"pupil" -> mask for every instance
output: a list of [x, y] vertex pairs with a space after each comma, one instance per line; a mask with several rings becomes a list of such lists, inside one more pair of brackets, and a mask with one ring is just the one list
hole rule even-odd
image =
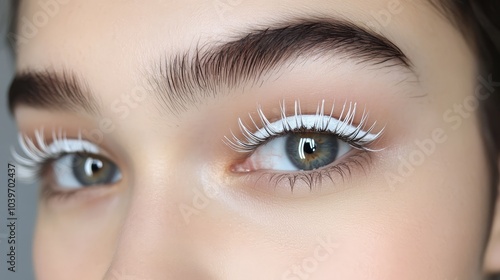
[[306, 139], [304, 146], [304, 152], [308, 154], [313, 154], [315, 152], [317, 147], [314, 140], [309, 138], [310, 139]]
[[287, 155], [293, 165], [300, 170], [312, 170], [320, 168], [334, 162], [337, 157], [339, 141], [335, 135], [312, 133], [296, 133], [298, 134], [293, 134], [287, 137], [286, 144], [286, 149]]
[[79, 185], [85, 187], [102, 184], [107, 184], [112, 183], [119, 179], [121, 174], [115, 165], [107, 159], [92, 155], [82, 154], [84, 155], [73, 155], [73, 174], [75, 178]]
[[96, 162], [93, 162], [92, 165], [92, 171], [94, 172], [98, 170], [100, 168]]
[[103, 162], [97, 159], [88, 158], [85, 164], [85, 172], [87, 176], [92, 176], [100, 170], [103, 166]]
[[311, 155], [314, 153], [315, 153], [317, 146], [314, 139], [312, 138], [300, 138], [298, 148], [299, 157], [304, 160], [308, 157], [305, 155]]

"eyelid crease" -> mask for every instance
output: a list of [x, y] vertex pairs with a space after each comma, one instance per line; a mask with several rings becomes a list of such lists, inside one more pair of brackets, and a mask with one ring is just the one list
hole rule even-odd
[[259, 104], [257, 110], [261, 125], [259, 126], [249, 113], [250, 120], [255, 128], [255, 133], [246, 127], [241, 118], [238, 119], [238, 125], [242, 135], [243, 139], [238, 138], [231, 130], [231, 138], [224, 136], [223, 142], [235, 151], [243, 153], [253, 152], [257, 147], [274, 138], [289, 133], [314, 132], [335, 134], [340, 140], [344, 140], [355, 148], [371, 151], [377, 151], [366, 147], [380, 137], [385, 129], [385, 126], [377, 133], [372, 133], [376, 126], [376, 120], [371, 126], [367, 126], [368, 116], [368, 112], [364, 109], [358, 125], [353, 125], [356, 118], [357, 103], [349, 102], [345, 102], [342, 107], [342, 110], [338, 119], [333, 117], [335, 101], [329, 114], [325, 116], [325, 100], [323, 99], [318, 105], [315, 115], [303, 115], [299, 99], [294, 102], [294, 115], [287, 116], [285, 105], [285, 101], [280, 102], [281, 118], [278, 122], [271, 123], [265, 115], [261, 106]]

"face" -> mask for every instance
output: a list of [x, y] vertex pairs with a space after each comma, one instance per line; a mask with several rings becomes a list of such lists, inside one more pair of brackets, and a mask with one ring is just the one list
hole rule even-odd
[[34, 249], [36, 272], [38, 279], [362, 279], [480, 279], [490, 211], [490, 180], [476, 102], [485, 100], [491, 92], [487, 77], [478, 77], [475, 58], [459, 30], [428, 1], [379, 0], [365, 1], [318, 0], [174, 1], [53, 0], [45, 2], [25, 0], [20, 7], [17, 53], [18, 74], [10, 95], [19, 129], [25, 136], [18, 156], [20, 175], [40, 179], [40, 197]]

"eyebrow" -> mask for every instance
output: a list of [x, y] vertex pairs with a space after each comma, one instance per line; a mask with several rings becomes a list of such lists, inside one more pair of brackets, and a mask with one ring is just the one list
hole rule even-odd
[[[233, 88], [249, 82], [254, 82], [272, 70], [309, 56], [334, 54], [359, 64], [374, 65], [382, 67], [402, 67], [412, 72], [412, 64], [402, 50], [384, 36], [345, 20], [317, 19], [301, 19], [289, 21], [269, 27], [242, 32], [243, 34], [230, 41], [216, 45], [212, 42], [197, 46], [192, 50], [164, 57], [147, 71], [147, 82], [155, 88], [152, 93], [163, 109], [174, 114], [178, 114], [210, 98], [218, 96], [223, 88]], [[98, 112], [97, 103], [94, 96], [79, 83], [72, 74], [59, 75], [46, 71], [42, 73], [29, 71], [15, 77], [9, 92], [9, 105], [12, 112], [18, 104], [24, 104], [40, 108], [79, 109], [89, 112]]]
[[93, 115], [101, 115], [96, 97], [90, 92], [89, 87], [69, 71], [64, 70], [60, 73], [48, 70], [42, 71], [27, 71], [17, 74], [10, 86], [8, 97], [8, 103], [11, 114], [13, 114], [15, 107], [20, 105], [24, 105], [35, 108], [51, 110], [50, 109], [67, 111], [84, 112]]

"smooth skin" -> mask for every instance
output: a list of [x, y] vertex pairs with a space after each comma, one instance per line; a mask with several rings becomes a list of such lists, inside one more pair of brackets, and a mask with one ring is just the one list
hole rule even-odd
[[[25, 43], [17, 45], [17, 71], [50, 69], [57, 71], [69, 69], [83, 79], [97, 96], [102, 108], [102, 116], [70, 111], [37, 109], [27, 106], [17, 106], [14, 113], [21, 132], [29, 134], [38, 128], [63, 128], [74, 138], [79, 130], [98, 129], [102, 118], [109, 118], [113, 125], [98, 144], [123, 173], [123, 180], [111, 186], [89, 188], [79, 197], [40, 200], [35, 236], [34, 255], [37, 279], [75, 279], [349, 279], [483, 279], [487, 272], [500, 271], [498, 225], [493, 227], [493, 237], [489, 242], [491, 180], [477, 107], [467, 104], [479, 83], [476, 59], [464, 36], [451, 21], [426, 1], [342, 0], [149, 1], [73, 0], [58, 2], [58, 11]], [[261, 84], [229, 90], [239, 94], [212, 99], [177, 115], [160, 112], [154, 98], [129, 99], [133, 89], [147, 84], [144, 70], [150, 62], [194, 47], [198, 43], [224, 41], [237, 34], [295, 16], [345, 18], [383, 34], [401, 48], [413, 63], [414, 79], [403, 79], [399, 71], [385, 71], [383, 67], [362, 67], [347, 59], [331, 64], [321, 60], [308, 59], [270, 74]], [[318, 102], [355, 102], [367, 108], [371, 119], [386, 128], [369, 161], [357, 167], [343, 180], [336, 174], [333, 181], [325, 180], [311, 191], [302, 184], [292, 193], [289, 186], [259, 179], [259, 174], [235, 174], [231, 168], [248, 156], [231, 150], [221, 139], [238, 129], [237, 120], [256, 112], [256, 104], [264, 105], [270, 118], [278, 118], [279, 101], [290, 103], [300, 99], [305, 109], [314, 113]], [[24, 0], [18, 17], [30, 19], [42, 9], [40, 1]], [[110, 106], [118, 99], [130, 110], [118, 112]], [[391, 18], [377, 18], [382, 12]], [[485, 257], [486, 243], [491, 248]]]

